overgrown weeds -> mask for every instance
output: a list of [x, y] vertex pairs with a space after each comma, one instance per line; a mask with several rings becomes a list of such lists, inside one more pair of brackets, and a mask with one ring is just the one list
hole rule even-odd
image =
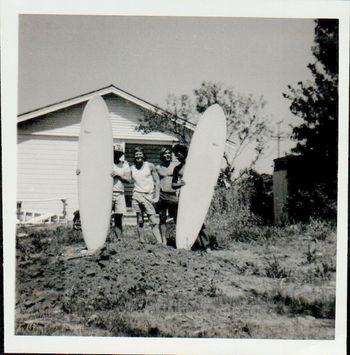
[[305, 224], [305, 234], [312, 240], [316, 242], [321, 241], [335, 237], [335, 227], [334, 223], [327, 221], [312, 219], [309, 223]]
[[312, 241], [316, 242], [328, 240], [335, 237], [336, 224], [326, 221], [311, 219], [309, 223], [305, 223], [287, 224], [279, 226], [264, 224], [260, 217], [253, 214], [250, 205], [242, 203], [241, 193], [238, 189], [232, 188], [227, 189], [220, 187], [216, 189], [207, 217], [207, 224], [211, 234], [214, 234], [219, 241], [223, 246], [227, 245], [233, 241], [242, 242], [250, 242], [255, 241], [259, 243], [273, 242], [282, 238], [296, 238], [305, 237]]
[[265, 268], [266, 276], [270, 278], [275, 278], [280, 279], [287, 278], [292, 273], [288, 270], [287, 270], [281, 266], [275, 255], [273, 258], [274, 260], [271, 262], [267, 264], [269, 265]]

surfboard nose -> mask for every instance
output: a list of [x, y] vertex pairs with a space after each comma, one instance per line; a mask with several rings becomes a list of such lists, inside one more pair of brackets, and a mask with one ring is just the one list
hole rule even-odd
[[205, 113], [210, 113], [210, 115], [222, 115], [220, 114], [224, 115], [224, 112], [221, 106], [217, 103], [214, 104], [208, 107]]
[[88, 101], [88, 105], [104, 104], [105, 103], [102, 97], [100, 96], [102, 95], [95, 95]]

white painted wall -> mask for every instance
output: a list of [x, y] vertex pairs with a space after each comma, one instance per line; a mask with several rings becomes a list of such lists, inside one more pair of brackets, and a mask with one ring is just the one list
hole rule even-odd
[[[18, 179], [17, 200], [23, 201], [22, 206], [22, 210], [31, 210], [43, 212], [62, 213], [62, 204], [59, 198], [68, 198], [68, 218], [72, 220], [73, 212], [78, 209], [77, 194], [77, 179], [76, 174], [78, 137], [30, 136], [18, 135]], [[24, 200], [41, 199], [52, 199], [53, 198], [59, 199], [55, 201], [43, 201], [27, 202]]]

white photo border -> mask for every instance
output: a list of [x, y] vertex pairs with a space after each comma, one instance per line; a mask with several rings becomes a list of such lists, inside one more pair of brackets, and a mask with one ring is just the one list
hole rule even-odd
[[[270, 355], [291, 354], [346, 354], [347, 279], [348, 163], [349, 74], [349, 22], [350, 4], [346, 1], [241, 1], [218, 0], [214, 2], [210, 0], [139, 0], [119, 1], [97, 0], [3, 0], [1, 10], [1, 58], [2, 136], [3, 216], [4, 284], [4, 328], [5, 352], [30, 353], [74, 353], [97, 354], [101, 353], [138, 354], [160, 354], [165, 353], [180, 354], [266, 354]], [[173, 16], [242, 17], [288, 18], [339, 18], [339, 60], [339, 164], [338, 187], [337, 271], [336, 286], [336, 324], [334, 340], [290, 340], [190, 339], [168, 338], [127, 338], [95, 337], [15, 336], [15, 240], [16, 210], [17, 162], [16, 130], [18, 99], [18, 28], [20, 14], [43, 14], [104, 15]]]

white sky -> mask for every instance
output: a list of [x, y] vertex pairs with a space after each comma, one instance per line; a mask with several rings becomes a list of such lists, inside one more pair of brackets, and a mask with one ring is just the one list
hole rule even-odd
[[[297, 122], [288, 109], [289, 101], [282, 97], [282, 92], [286, 92], [288, 83], [295, 87], [298, 81], [304, 81], [311, 76], [306, 65], [314, 60], [311, 53], [313, 41], [314, 22], [310, 19], [221, 18], [179, 17], [87, 16], [21, 15], [19, 31], [19, 114], [112, 84], [149, 102], [163, 106], [168, 93], [192, 95], [194, 89], [199, 87], [202, 81], [209, 80], [226, 84], [245, 94], [252, 93], [258, 97], [263, 95], [267, 102], [266, 111], [275, 123], [283, 120], [281, 131], [290, 132], [289, 124]], [[273, 141], [259, 165], [259, 171], [272, 173], [273, 159], [277, 157], [277, 143]], [[281, 156], [293, 145], [289, 142], [281, 142]]]

